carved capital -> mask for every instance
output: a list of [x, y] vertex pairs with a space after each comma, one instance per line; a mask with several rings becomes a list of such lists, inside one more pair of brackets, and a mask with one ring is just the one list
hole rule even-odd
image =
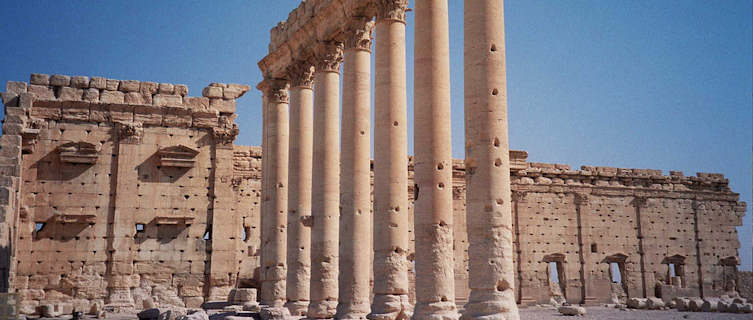
[[382, 20], [390, 20], [405, 23], [406, 19], [406, 15], [408, 0], [375, 0], [377, 11], [377, 21]]
[[371, 44], [373, 37], [374, 22], [370, 18], [362, 17], [354, 17], [348, 23], [345, 30], [345, 49], [356, 49], [370, 52]]
[[343, 43], [334, 41], [328, 41], [324, 42], [320, 42], [315, 51], [315, 66], [317, 72], [339, 72], [339, 66], [343, 59]]
[[584, 193], [575, 193], [574, 196], [574, 200], [576, 204], [581, 205], [588, 205], [589, 201], [589, 195]]
[[313, 66], [310, 62], [306, 61], [299, 61], [287, 67], [287, 73], [290, 80], [290, 84], [291, 88], [299, 87], [312, 88], [313, 84], [313, 77], [314, 71]]
[[639, 208], [643, 208], [647, 207], [647, 198], [643, 196], [636, 196], [632, 202], [634, 206]]
[[217, 145], [226, 146], [232, 146], [233, 142], [239, 133], [239, 128], [234, 122], [235, 115], [230, 116], [221, 116], [219, 120], [219, 126], [212, 129], [212, 132], [214, 140]]
[[288, 86], [288, 80], [284, 79], [265, 79], [257, 85], [257, 89], [261, 90], [267, 102], [276, 103], [289, 103]]
[[119, 140], [123, 143], [136, 144], [140, 142], [143, 135], [143, 124], [140, 122], [116, 122], [116, 126]]
[[516, 202], [523, 201], [527, 194], [527, 192], [523, 191], [517, 191], [513, 190], [511, 193], [511, 195], [512, 201]]

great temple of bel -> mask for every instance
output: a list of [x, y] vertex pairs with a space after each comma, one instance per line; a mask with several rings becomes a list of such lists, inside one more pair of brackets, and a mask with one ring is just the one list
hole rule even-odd
[[[35, 314], [46, 304], [66, 304], [77, 310], [141, 310], [148, 303], [161, 307], [198, 308], [257, 289], [259, 305], [268, 318], [365, 319], [518, 319], [518, 307], [552, 303], [599, 304], [625, 301], [629, 297], [718, 297], [738, 290], [738, 227], [747, 208], [721, 174], [701, 173], [687, 177], [683, 172], [591, 166], [574, 169], [568, 165], [529, 162], [525, 151], [509, 150], [502, 0], [465, 0], [464, 43], [449, 43], [447, 0], [418, 1], [408, 10], [406, 0], [307, 0], [271, 31], [269, 54], [258, 63], [265, 78], [255, 87], [264, 93], [261, 110], [236, 110], [236, 100], [252, 89], [249, 85], [211, 83], [197, 96], [189, 96], [185, 85], [81, 76], [32, 74], [28, 82], [9, 82], [2, 96], [5, 112], [0, 147], [0, 292], [16, 293], [20, 313]], [[452, 158], [450, 133], [449, 45], [465, 45], [465, 160]], [[241, 128], [235, 122], [236, 112], [263, 113], [263, 146], [240, 146], [233, 143]], [[406, 50], [414, 50], [413, 119], [407, 119]], [[406, 48], [406, 12], [410, 10], [415, 22], [415, 48]], [[408, 154], [408, 126], [414, 126], [414, 154]]]

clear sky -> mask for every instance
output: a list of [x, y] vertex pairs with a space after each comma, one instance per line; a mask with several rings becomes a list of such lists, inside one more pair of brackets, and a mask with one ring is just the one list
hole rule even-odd
[[[699, 172], [720, 172], [729, 178], [733, 191], [741, 193], [741, 200], [751, 203], [753, 119], [753, 1], [647, 1], [585, 0], [555, 1], [507, 0], [505, 5], [510, 133], [510, 147], [529, 151], [529, 161], [563, 163], [573, 166], [595, 165], [684, 171], [687, 176]], [[0, 53], [0, 81], [27, 81], [30, 73], [81, 75], [187, 84], [191, 95], [198, 95], [209, 82], [231, 82], [255, 85], [262, 78], [255, 63], [266, 54], [270, 29], [298, 4], [298, 0], [142, 1], [6, 1], [0, 11], [4, 48]], [[450, 22], [454, 157], [463, 157], [462, 0], [450, 0]], [[260, 145], [261, 136], [261, 95], [254, 89], [238, 101], [241, 133], [235, 144]], [[749, 205], [744, 227], [739, 228], [743, 269], [751, 270], [751, 210]], [[412, 14], [408, 13], [408, 86], [412, 89]], [[412, 96], [409, 91], [409, 113], [412, 109]]]

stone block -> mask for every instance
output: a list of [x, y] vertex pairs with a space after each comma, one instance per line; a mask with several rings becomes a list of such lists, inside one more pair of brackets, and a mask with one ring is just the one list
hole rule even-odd
[[646, 308], [652, 310], [658, 310], [664, 307], [665, 305], [662, 299], [654, 297], [648, 297], [646, 301]]
[[161, 94], [171, 95], [174, 94], [174, 88], [173, 84], [167, 83], [160, 83], [158, 88], [158, 92]]
[[23, 132], [24, 126], [21, 124], [7, 122], [3, 125], [2, 129], [3, 135], [7, 134], [8, 135], [19, 135]]
[[209, 109], [210, 101], [210, 99], [205, 97], [183, 97], [183, 104], [186, 108], [196, 110], [205, 110]]
[[237, 288], [230, 292], [230, 296], [233, 302], [238, 303], [251, 302], [255, 302], [257, 299], [257, 289], [253, 288]]
[[179, 84], [175, 84], [177, 85], [174, 85], [174, 94], [185, 96], [188, 94], [188, 89], [186, 85]]
[[145, 81], [140, 83], [140, 92], [146, 94], [152, 95], [157, 93], [158, 91], [159, 84], [155, 82], [147, 82]]
[[99, 89], [93, 88], [87, 88], [83, 93], [82, 100], [87, 101], [94, 102], [99, 101], [99, 96], [100, 94]]
[[82, 99], [83, 93], [83, 89], [79, 89], [71, 87], [60, 87], [58, 90], [58, 99], [61, 100], [67, 100], [78, 101]]
[[48, 86], [50, 83], [50, 77], [48, 74], [44, 74], [32, 73], [30, 77], [30, 84]]
[[92, 77], [90, 80], [89, 86], [90, 88], [101, 89], [107, 89], [107, 79], [106, 79], [102, 77]]
[[71, 87], [84, 89], [89, 87], [90, 80], [89, 77], [85, 76], [75, 76], [71, 77]]
[[166, 107], [162, 110], [164, 111], [163, 120], [163, 126], [173, 127], [191, 127], [192, 118], [190, 110], [184, 108], [178, 107]]
[[223, 88], [214, 86], [208, 86], [210, 87], [205, 87], [202, 92], [202, 96], [210, 98], [222, 98], [223, 96]]
[[134, 107], [129, 105], [117, 104], [113, 104], [108, 107], [111, 121], [115, 121], [132, 122], [134, 118]]
[[218, 111], [222, 113], [235, 113], [236, 109], [236, 101], [234, 100], [216, 99], [210, 99], [210, 108]]
[[89, 121], [96, 122], [105, 122], [109, 121], [109, 109], [107, 105], [101, 104], [92, 104], [90, 107], [90, 117]]
[[140, 82], [135, 80], [121, 80], [119, 86], [118, 90], [120, 91], [127, 92], [135, 92], [139, 91], [140, 87]]
[[35, 98], [39, 100], [56, 100], [55, 96], [54, 91], [53, 89], [47, 86], [39, 85], [30, 85], [28, 88], [28, 92], [34, 94]]
[[150, 106], [148, 105], [138, 105], [134, 107], [134, 121], [141, 122], [144, 124], [155, 125], [161, 125], [163, 116], [161, 107]]
[[120, 81], [116, 79], [107, 79], [106, 82], [106, 86], [104, 89], [112, 91], [117, 91], [120, 85]]
[[568, 306], [562, 306], [558, 308], [558, 312], [563, 315], [568, 316], [582, 316], [586, 314], [586, 309], [583, 307], [575, 305], [570, 305]]
[[27, 91], [27, 83], [23, 82], [12, 81], [8, 81], [6, 85], [6, 92], [9, 93], [19, 95], [17, 94], [23, 93]]
[[119, 91], [103, 90], [100, 94], [100, 102], [105, 103], [124, 103], [124, 93]]
[[217, 111], [211, 110], [206, 111], [196, 111], [192, 113], [193, 121], [193, 127], [206, 128], [218, 127], [218, 121], [219, 115]]
[[[89, 104], [84, 102], [64, 102], [62, 109], [62, 118], [66, 120], [88, 121], [90, 112], [89, 108]], [[76, 90], [81, 90], [80, 88]]]
[[15, 94], [11, 94], [6, 92], [0, 92], [0, 97], [2, 101], [6, 108], [9, 108], [18, 107], [18, 98], [19, 96]]
[[50, 85], [53, 86], [70, 86], [70, 77], [65, 75], [52, 75], [50, 78]]
[[139, 92], [126, 92], [124, 96], [124, 102], [127, 104], [144, 104], [143, 94]]
[[183, 106], [183, 98], [178, 95], [161, 94], [157, 94], [153, 96], [153, 100], [152, 104], [158, 106]]
[[181, 286], [179, 290], [179, 295], [182, 297], [199, 297], [203, 296], [203, 288], [199, 286]]

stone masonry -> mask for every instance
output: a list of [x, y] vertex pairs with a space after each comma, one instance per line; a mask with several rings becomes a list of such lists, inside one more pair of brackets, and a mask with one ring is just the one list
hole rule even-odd
[[[2, 95], [6, 113], [0, 145], [3, 175], [3, 248], [10, 253], [2, 265], [7, 290], [20, 294], [23, 312], [33, 313], [39, 304], [71, 301], [77, 309], [87, 311], [95, 304], [140, 308], [142, 300], [152, 298], [159, 305], [198, 307], [205, 301], [225, 300], [233, 287], [260, 287], [260, 196], [262, 167], [260, 147], [229, 146], [238, 129], [232, 124], [232, 109], [212, 109], [210, 102], [231, 104], [247, 87], [215, 84], [204, 91], [217, 98], [184, 96], [173, 90], [172, 99], [184, 101], [179, 105], [125, 104], [125, 95], [160, 96], [158, 83], [140, 82], [138, 91], [120, 91], [121, 83], [97, 89], [98, 78], [89, 78], [89, 88], [80, 88], [81, 97], [60, 94], [75, 88], [52, 85], [47, 76], [34, 74], [29, 83], [10, 82]], [[613, 291], [610, 262], [620, 263], [625, 293], [628, 297], [718, 296], [738, 287], [737, 270], [739, 244], [735, 227], [740, 225], [745, 208], [722, 175], [702, 173], [692, 177], [673, 170], [668, 177], [658, 170], [583, 166], [579, 171], [564, 165], [526, 162], [526, 152], [510, 152], [515, 264], [515, 297], [519, 304], [548, 303], [556, 291], [571, 303], [611, 301]], [[468, 239], [465, 210], [465, 164], [459, 160], [452, 161], [452, 190], [455, 297], [460, 306], [468, 300]], [[408, 162], [408, 217], [412, 217], [415, 190], [412, 160]], [[84, 101], [84, 91], [101, 95], [123, 95], [123, 102]], [[557, 285], [550, 278], [550, 262], [562, 263], [561, 284]], [[241, 88], [237, 93], [211, 93], [230, 88]], [[415, 255], [412, 244], [406, 253], [411, 261]], [[669, 263], [674, 264], [675, 277], [669, 277]], [[413, 242], [413, 219], [407, 228]], [[210, 199], [224, 199], [225, 208]], [[212, 218], [220, 211], [223, 219]]]
[[[271, 31], [269, 53], [258, 63], [264, 78], [256, 87], [262, 92], [263, 135], [261, 147], [234, 146], [236, 100], [251, 88], [245, 85], [213, 83], [203, 89], [201, 97], [190, 97], [185, 85], [79, 76], [32, 74], [29, 82], [9, 82], [2, 97], [5, 108], [0, 154], [0, 290], [19, 294], [21, 313], [34, 314], [54, 303], [77, 311], [132, 311], [147, 306], [197, 308], [207, 303], [241, 299], [232, 292], [259, 292], [262, 318], [355, 319], [389, 320], [418, 319], [519, 319], [518, 306], [546, 303], [595, 304], [656, 296], [667, 301], [679, 296], [715, 297], [732, 294], [740, 288], [737, 227], [741, 225], [746, 206], [721, 174], [701, 173], [687, 178], [682, 172], [585, 166], [576, 171], [565, 165], [528, 162], [526, 151], [509, 151], [503, 0], [466, 0], [464, 8], [465, 160], [451, 160], [448, 1], [424, 0], [415, 5], [414, 120], [407, 119], [406, 39], [408, 0], [305, 0]], [[374, 60], [374, 160], [370, 160], [371, 65]], [[415, 156], [408, 156], [407, 129], [414, 125]]]

